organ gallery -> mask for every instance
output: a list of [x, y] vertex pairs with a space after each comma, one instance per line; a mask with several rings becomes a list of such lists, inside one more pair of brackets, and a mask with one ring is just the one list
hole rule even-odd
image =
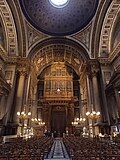
[[[29, 0], [1, 0], [0, 3], [0, 137], [9, 136], [23, 137], [36, 136], [42, 136], [47, 134], [52, 137], [64, 137], [65, 135], [84, 136], [93, 138], [102, 135], [110, 135], [119, 134], [120, 130], [120, 45], [120, 15], [120, 0], [88, 0], [84, 1], [76, 0]], [[67, 139], [64, 143], [68, 143]]]

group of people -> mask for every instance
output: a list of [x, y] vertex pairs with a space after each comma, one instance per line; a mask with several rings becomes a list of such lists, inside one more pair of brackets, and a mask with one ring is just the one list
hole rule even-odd
[[54, 138], [62, 136], [59, 131], [53, 131], [53, 133], [52, 133], [49, 131], [45, 131], [44, 135], [47, 137], [53, 137]]

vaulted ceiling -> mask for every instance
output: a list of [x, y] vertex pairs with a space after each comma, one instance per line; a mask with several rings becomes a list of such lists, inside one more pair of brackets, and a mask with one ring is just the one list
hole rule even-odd
[[23, 11], [28, 21], [36, 28], [41, 31], [50, 35], [61, 36], [69, 35], [77, 32], [84, 28], [90, 21], [93, 17], [97, 8], [99, 0], [86, 0], [82, 1], [78, 0], [69, 0], [67, 4], [66, 5], [62, 7], [58, 5], [58, 7], [53, 6], [51, 0], [30, 0], [32, 1], [26, 0], [20, 0], [20, 1], [22, 8]]

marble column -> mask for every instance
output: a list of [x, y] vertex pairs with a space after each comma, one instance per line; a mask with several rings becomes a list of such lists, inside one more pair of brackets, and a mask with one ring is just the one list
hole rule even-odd
[[14, 103], [15, 99], [14, 100], [15, 96], [14, 98], [15, 94], [16, 85], [17, 83], [16, 84], [17, 80], [17, 75], [15, 72], [14, 79], [12, 86], [11, 91], [8, 96], [7, 100], [6, 109], [7, 116], [6, 121], [6, 125], [9, 120], [10, 123], [13, 119], [14, 114], [13, 111], [14, 113], [13, 109], [15, 109], [11, 107], [14, 107]]
[[118, 111], [118, 115], [119, 117], [118, 118], [120, 119], [120, 96], [117, 89], [115, 89], [115, 97], [116, 101], [117, 105], [116, 103], [117, 107], [116, 105]]
[[110, 126], [110, 119], [108, 109], [107, 105], [108, 107], [109, 105], [107, 103], [107, 99], [105, 91], [105, 84], [103, 83], [103, 79], [104, 75], [101, 73], [100, 81], [101, 91], [102, 105], [103, 103], [102, 108], [102, 112], [103, 114], [102, 115], [103, 121], [108, 123]]
[[1, 96], [0, 107], [0, 111], [1, 115], [0, 113], [0, 119], [2, 119], [5, 113], [5, 109], [6, 105], [5, 107], [6, 98], [4, 94]]
[[23, 104], [26, 104], [27, 106], [28, 101], [28, 97], [30, 84], [30, 75], [28, 74], [26, 74], [25, 80], [24, 93], [24, 97], [23, 95], [24, 101], [23, 99]]
[[[93, 90], [94, 96], [94, 103], [95, 111], [98, 112], [98, 110], [101, 114], [102, 112], [101, 111], [100, 102], [100, 98], [98, 86], [97, 76], [97, 72], [95, 70], [92, 74]], [[100, 115], [99, 121], [101, 121], [101, 117]]]
[[116, 122], [117, 124], [118, 122], [119, 117], [117, 104], [115, 95], [113, 94], [112, 93], [111, 99], [112, 113], [113, 116], [114, 114], [114, 119]]
[[88, 96], [87, 103], [88, 101], [88, 106], [87, 110], [91, 112], [92, 111], [93, 103], [94, 103], [93, 96], [93, 89], [92, 80], [90, 74], [91, 73], [87, 74], [87, 88]]
[[14, 120], [13, 118], [14, 122], [18, 122], [17, 113], [18, 111], [21, 112], [21, 110], [23, 102], [23, 97], [24, 85], [26, 73], [25, 71], [21, 71], [18, 73], [20, 73], [18, 85], [17, 91], [16, 104], [14, 112]]
[[51, 111], [52, 106], [49, 106], [48, 113], [49, 111], [48, 116], [48, 130], [51, 131], [51, 120], [52, 116], [51, 118], [52, 113], [52, 109]]
[[65, 107], [66, 115], [66, 127], [68, 127], [68, 106]]
[[[1, 118], [2, 113], [1, 109], [1, 105], [0, 106], [0, 120]], [[1, 103], [2, 95], [0, 93], [0, 103]]]

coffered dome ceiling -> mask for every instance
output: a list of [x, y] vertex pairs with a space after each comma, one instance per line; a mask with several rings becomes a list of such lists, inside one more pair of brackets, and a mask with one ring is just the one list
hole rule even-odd
[[[97, 8], [99, 0], [55, 0], [20, 0], [21, 7], [27, 19], [34, 27], [43, 32], [50, 35], [59, 36], [64, 36], [72, 34], [77, 32], [84, 28], [91, 20], [93, 17]], [[54, 3], [55, 1], [55, 5]]]

